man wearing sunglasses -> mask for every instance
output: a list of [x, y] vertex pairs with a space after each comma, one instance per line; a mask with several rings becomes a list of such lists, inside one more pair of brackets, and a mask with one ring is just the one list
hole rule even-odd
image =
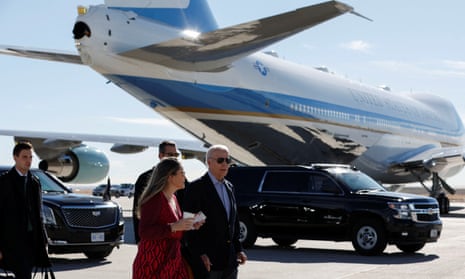
[[[136, 244], [139, 243], [140, 239], [138, 233], [139, 220], [136, 213], [139, 199], [143, 192], [147, 184], [150, 179], [153, 169], [151, 168], [145, 172], [140, 175], [137, 180], [134, 187], [133, 212], [133, 227]], [[158, 149], [159, 153], [158, 154], [158, 158], [161, 159], [167, 157], [177, 157], [181, 154], [178, 152], [175, 141], [164, 141], [159, 144]], [[178, 202], [181, 204], [181, 201]]]
[[231, 182], [224, 179], [228, 171], [231, 161], [228, 148], [223, 145], [214, 145], [208, 149], [206, 157], [208, 172], [200, 178], [192, 182], [187, 189], [185, 193], [183, 211], [196, 213], [202, 211], [206, 217], [206, 223], [198, 230], [188, 231], [186, 234], [186, 238], [189, 248], [193, 254], [201, 258], [203, 265], [203, 269], [207, 271], [204, 277], [192, 267], [197, 279], [199, 278], [218, 279], [235, 279], [238, 275], [238, 264], [244, 264], [247, 259], [239, 240], [239, 221], [237, 211], [236, 203]]

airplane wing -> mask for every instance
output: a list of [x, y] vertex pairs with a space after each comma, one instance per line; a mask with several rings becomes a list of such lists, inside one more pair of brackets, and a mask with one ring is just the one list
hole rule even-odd
[[30, 58], [59, 62], [78, 64], [83, 64], [80, 57], [77, 53], [64, 51], [47, 50], [35, 48], [25, 48], [16, 46], [0, 45], [0, 54]]
[[[302, 8], [296, 10], [214, 31], [196, 35], [192, 32], [184, 37], [124, 52], [118, 55], [129, 57], [162, 65], [179, 70], [215, 72], [224, 70], [230, 67], [230, 64], [236, 60], [258, 51], [270, 45], [323, 22], [348, 12], [364, 18], [371, 20], [353, 11], [352, 7], [337, 1], [326, 2]], [[4, 45], [0, 45], [0, 54], [76, 64], [83, 64], [79, 55], [74, 52], [60, 51]]]
[[[155, 138], [101, 135], [91, 134], [64, 133], [27, 131], [9, 130], [0, 130], [0, 135], [9, 136], [13, 136], [16, 141], [27, 141], [32, 143], [34, 150], [41, 159], [47, 159], [55, 156], [68, 149], [82, 145], [83, 141], [107, 143], [112, 143], [111, 151], [118, 153], [127, 154], [141, 152], [145, 150], [149, 147], [158, 147], [158, 144], [167, 138]], [[197, 158], [203, 158], [207, 149], [202, 142], [195, 140], [174, 139], [178, 148], [181, 152], [184, 159]]]
[[[439, 174], [439, 179], [443, 188], [453, 195], [456, 191], [440, 178], [441, 175], [451, 176], [462, 170], [464, 166], [465, 156], [465, 151], [463, 146], [461, 147], [445, 147], [423, 148], [427, 150], [420, 151], [405, 161], [393, 162], [389, 167], [389, 173], [395, 174], [408, 172], [417, 176], [420, 182], [421, 181], [435, 173]], [[433, 191], [434, 189], [429, 190]]]
[[119, 55], [159, 64], [176, 69], [191, 71], [200, 71], [213, 72], [227, 69], [232, 62], [259, 50], [267, 46], [330, 19], [348, 12], [361, 16], [353, 11], [352, 7], [336, 1], [329, 1], [273, 16], [201, 34], [185, 34], [185, 37], [172, 40], [124, 52]]

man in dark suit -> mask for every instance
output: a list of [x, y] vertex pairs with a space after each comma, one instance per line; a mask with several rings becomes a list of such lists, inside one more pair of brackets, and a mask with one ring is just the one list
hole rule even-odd
[[[140, 175], [137, 180], [134, 187], [133, 212], [133, 227], [136, 244], [140, 242], [140, 238], [138, 233], [139, 219], [137, 216], [137, 208], [140, 198], [150, 179], [153, 169], [150, 169]], [[158, 149], [158, 158], [161, 159], [167, 157], [178, 157], [180, 154], [176, 147], [176, 143], [172, 141], [164, 141], [159, 144]], [[181, 193], [177, 193], [178, 201], [181, 205]]]
[[[184, 197], [183, 210], [189, 212], [194, 213], [203, 212], [206, 216], [206, 222], [200, 229], [187, 232], [186, 235], [187, 245], [194, 256], [200, 257], [203, 263], [204, 267], [208, 272], [207, 278], [212, 279], [233, 279], [238, 277], [238, 264], [244, 264], [247, 259], [239, 240], [239, 221], [237, 211], [236, 203], [233, 191], [233, 185], [228, 181], [224, 179], [228, 171], [230, 162], [229, 151], [227, 147], [223, 145], [214, 145], [207, 150], [206, 161], [209, 170], [205, 175], [189, 184]], [[195, 267], [192, 267], [197, 279], [200, 277]]]
[[15, 274], [15, 279], [30, 279], [33, 267], [49, 267], [51, 266], [46, 249], [46, 241], [44, 229], [41, 217], [41, 187], [39, 181], [33, 176], [29, 170], [31, 166], [32, 158], [32, 146], [28, 143], [19, 143], [14, 147], [13, 154], [13, 158], [15, 162], [15, 166], [7, 172], [0, 176], [0, 271], [3, 269], [11, 271]]

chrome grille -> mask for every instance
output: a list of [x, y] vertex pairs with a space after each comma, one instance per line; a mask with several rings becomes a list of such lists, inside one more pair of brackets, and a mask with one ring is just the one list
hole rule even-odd
[[413, 220], [417, 222], [434, 222], [440, 220], [440, 213], [438, 204], [434, 203], [415, 203], [414, 205], [414, 209], [412, 213]]
[[67, 222], [70, 227], [81, 228], [102, 228], [111, 226], [115, 225], [118, 221], [118, 207], [114, 206], [87, 207], [71, 207], [67, 206], [62, 208], [62, 212], [66, 222]]

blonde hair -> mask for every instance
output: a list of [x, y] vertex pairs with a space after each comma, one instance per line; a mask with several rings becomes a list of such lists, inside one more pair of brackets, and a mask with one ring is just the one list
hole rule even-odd
[[145, 189], [140, 197], [137, 210], [137, 214], [140, 219], [140, 209], [142, 205], [164, 189], [168, 183], [169, 176], [176, 174], [182, 167], [180, 163], [176, 158], [172, 157], [166, 157], [161, 160], [153, 169], [151, 176]]

